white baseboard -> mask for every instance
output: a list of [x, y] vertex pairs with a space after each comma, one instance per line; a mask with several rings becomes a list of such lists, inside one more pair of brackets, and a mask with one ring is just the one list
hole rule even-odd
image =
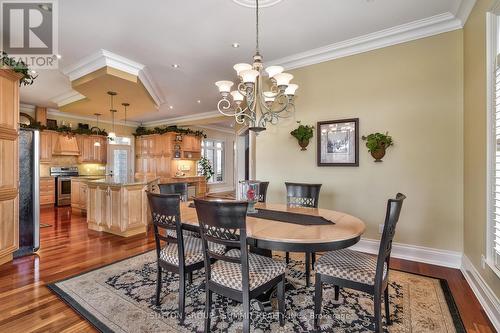
[[499, 299], [484, 280], [468, 257], [464, 255], [462, 258], [461, 270], [466, 280], [495, 328], [500, 333], [500, 301]]
[[[458, 269], [462, 266], [462, 253], [454, 251], [444, 250], [425, 247], [405, 244], [397, 243], [394, 242], [392, 248], [391, 257], [395, 258], [408, 260]], [[374, 254], [378, 253], [380, 241], [379, 240], [363, 239], [351, 248], [363, 252]]]

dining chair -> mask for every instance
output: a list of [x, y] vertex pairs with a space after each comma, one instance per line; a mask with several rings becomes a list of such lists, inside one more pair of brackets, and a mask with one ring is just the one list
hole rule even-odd
[[[243, 332], [250, 332], [250, 300], [277, 286], [279, 318], [280, 325], [284, 326], [285, 304], [285, 264], [275, 259], [248, 252], [246, 226], [247, 202], [235, 201], [209, 201], [195, 198], [195, 203], [205, 255], [206, 302], [205, 309], [205, 332], [210, 332], [212, 296], [213, 292], [243, 304]], [[212, 243], [222, 245], [233, 249], [222, 255], [211, 250], [209, 244]], [[218, 260], [211, 265], [212, 259]]]
[[[182, 234], [180, 215], [180, 194], [160, 194], [147, 191], [147, 195], [150, 207], [155, 237], [157, 260], [157, 277], [155, 305], [160, 306], [160, 297], [162, 286], [162, 270], [174, 273], [179, 275], [179, 316], [182, 323], [185, 317], [185, 291], [186, 285], [185, 280], [187, 273], [191, 281], [192, 272], [204, 268], [204, 250], [201, 238], [190, 237]], [[223, 245], [215, 244], [210, 248], [214, 253], [223, 254], [226, 248]], [[175, 231], [176, 237], [171, 237], [167, 231]]]
[[260, 182], [259, 185], [259, 196], [258, 201], [264, 203], [266, 202], [268, 185], [269, 185], [269, 182]]
[[[319, 198], [320, 191], [322, 184], [313, 184], [297, 183], [285, 182], [286, 189], [287, 193], [287, 206], [292, 207], [301, 207], [318, 208]], [[306, 253], [305, 256], [306, 281], [306, 285], [309, 286], [310, 282], [310, 271], [311, 265], [314, 269], [316, 258], [315, 252], [311, 253]], [[289, 264], [289, 252], [286, 252], [286, 263]]]
[[[184, 183], [170, 183], [158, 184], [158, 187], [161, 194], [179, 194], [181, 198], [181, 201], [185, 202], [188, 201], [188, 183], [182, 182]], [[183, 230], [184, 236], [200, 237], [198, 232], [193, 231]], [[175, 230], [166, 230], [170, 237], [176, 237], [176, 233]]]
[[335, 285], [335, 300], [339, 299], [340, 287], [344, 287], [357, 290], [371, 294], [374, 298], [374, 320], [375, 332], [383, 332], [381, 314], [382, 294], [384, 298], [385, 306], [386, 325], [391, 325], [390, 312], [388, 280], [389, 274], [389, 264], [395, 230], [400, 214], [405, 195], [398, 193], [395, 199], [389, 199], [387, 203], [385, 222], [382, 236], [377, 257], [357, 251], [346, 249], [328, 252], [321, 256], [317, 262], [315, 278], [315, 293], [314, 300], [315, 304], [314, 313], [314, 326], [319, 329], [319, 317], [321, 312], [322, 300], [322, 286], [324, 282]]
[[161, 194], [178, 194], [181, 196], [181, 200], [184, 201], [188, 201], [188, 184], [184, 182], [180, 183], [170, 183], [158, 184], [159, 189]]

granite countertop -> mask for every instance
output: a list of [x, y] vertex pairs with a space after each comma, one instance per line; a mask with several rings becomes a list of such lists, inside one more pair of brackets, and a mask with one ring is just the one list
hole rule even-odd
[[113, 177], [107, 176], [101, 179], [91, 180], [87, 180], [87, 183], [103, 185], [128, 186], [139, 185], [146, 185], [155, 181], [159, 179], [159, 177]]
[[174, 176], [170, 178], [178, 179], [193, 178], [201, 178], [204, 176]]
[[71, 179], [84, 180], [94, 180], [101, 179], [107, 177], [104, 175], [81, 175], [77, 176], [71, 177]]

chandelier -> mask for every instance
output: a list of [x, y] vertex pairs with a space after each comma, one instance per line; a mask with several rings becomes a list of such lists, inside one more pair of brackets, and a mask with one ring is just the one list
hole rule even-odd
[[258, 133], [266, 129], [268, 123], [275, 125], [278, 123], [280, 118], [287, 118], [291, 116], [295, 110], [294, 101], [295, 93], [298, 88], [298, 84], [291, 84], [290, 82], [293, 78], [292, 74], [282, 72], [284, 67], [278, 66], [270, 66], [265, 69], [269, 80], [265, 80], [264, 75], [264, 68], [259, 48], [259, 1], [256, 0], [256, 53], [253, 59], [253, 65], [245, 63], [239, 63], [233, 66], [239, 79], [236, 90], [231, 90], [234, 84], [232, 81], [217, 81], [215, 84], [219, 89], [221, 97], [217, 105], [218, 111], [224, 115], [234, 117], [237, 124], [247, 125], [251, 131]]

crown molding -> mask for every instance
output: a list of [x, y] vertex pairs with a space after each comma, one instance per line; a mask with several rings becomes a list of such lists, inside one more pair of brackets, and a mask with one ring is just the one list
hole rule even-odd
[[73, 65], [66, 67], [63, 71], [64, 74], [68, 76], [70, 81], [73, 81], [98, 70], [104, 67], [111, 67], [138, 77], [155, 103], [157, 107], [165, 103], [165, 101], [153, 79], [151, 74], [144, 65], [103, 49], [102, 49], [82, 59]]
[[56, 103], [58, 107], [62, 107], [63, 106], [86, 98], [85, 96], [74, 90], [70, 90], [60, 95], [56, 96], [51, 99], [52, 102]]
[[235, 135], [236, 133], [236, 132], [233, 128], [229, 128], [215, 125], [195, 125], [195, 127], [203, 129], [206, 129], [221, 132], [230, 134]]
[[[288, 69], [294, 69], [324, 62], [370, 51], [402, 43], [459, 29], [463, 27], [463, 23], [461, 19], [449, 12], [383, 30], [311, 50], [274, 60], [269, 62], [268, 65], [280, 65]], [[463, 0], [462, 3], [467, 3], [460, 7], [461, 15], [465, 17], [470, 12], [472, 0]]]
[[462, 0], [458, 6], [456, 12], [458, 14], [454, 15], [461, 21], [462, 25], [462, 27], [464, 26], [473, 8], [476, 3], [476, 0]]
[[[181, 125], [185, 122], [187, 122], [203, 120], [221, 116], [220, 111], [214, 110], [216, 111], [212, 111], [201, 113], [189, 115], [170, 118], [161, 120], [153, 121], [146, 122], [142, 123], [142, 126], [147, 127], [159, 126], [164, 125]], [[195, 125], [198, 126], [200, 125]]]
[[[78, 120], [88, 121], [95, 122], [96, 118], [92, 117], [76, 115], [64, 112], [59, 111], [55, 109], [48, 108], [47, 110], [47, 114], [53, 116], [57, 117], [61, 117]], [[136, 127], [140, 124], [134, 121], [127, 121], [126, 123], [122, 121], [115, 121], [115, 125], [118, 125], [130, 127]], [[99, 122], [100, 123], [112, 124], [112, 121], [108, 120], [100, 119]]]
[[[47, 108], [47, 114], [54, 117], [60, 117], [84, 121], [95, 122], [97, 118], [87, 116], [83, 116], [59, 111], [55, 109], [51, 108]], [[20, 112], [33, 113], [35, 112], [35, 106], [30, 104], [20, 103]], [[135, 121], [127, 121], [127, 123], [120, 121], [115, 121], [115, 124], [118, 125], [130, 127], [135, 127], [139, 126], [139, 123]], [[108, 120], [100, 119], [98, 123], [112, 124], [112, 121]]]
[[20, 103], [19, 111], [21, 112], [28, 113], [34, 113], [35, 111], [35, 106], [33, 105], [28, 104]]

